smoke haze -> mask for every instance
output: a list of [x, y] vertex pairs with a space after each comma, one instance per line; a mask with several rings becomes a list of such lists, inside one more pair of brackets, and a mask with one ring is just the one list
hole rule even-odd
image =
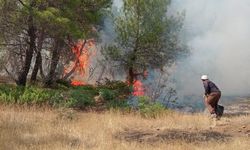
[[171, 9], [173, 11], [179, 12], [184, 11], [185, 13], [184, 27], [182, 32], [182, 36], [191, 50], [190, 56], [178, 63], [175, 74], [174, 76], [177, 84], [177, 89], [180, 95], [184, 96], [201, 95], [203, 92], [203, 87], [199, 77], [203, 74], [208, 74], [211, 80], [215, 82], [222, 91], [223, 95], [232, 96], [238, 95], [243, 96], [249, 96], [250, 82], [249, 78], [250, 76], [250, 0], [172, 0]]
[[[204, 89], [199, 77], [203, 74], [207, 74], [211, 80], [215, 82], [222, 91], [224, 96], [249, 96], [250, 82], [249, 78], [250, 76], [250, 0], [172, 0], [170, 7], [170, 12], [174, 14], [178, 12], [185, 12], [185, 16], [183, 29], [181, 33], [181, 36], [191, 50], [189, 58], [182, 59], [177, 63], [176, 70], [174, 74], [174, 78], [176, 82], [177, 93], [178, 92], [180, 96], [202, 96]], [[114, 6], [120, 8], [122, 4], [122, 0], [114, 0]]]

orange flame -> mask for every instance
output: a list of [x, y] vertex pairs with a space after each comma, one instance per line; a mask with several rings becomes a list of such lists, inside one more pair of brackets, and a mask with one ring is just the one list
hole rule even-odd
[[83, 81], [86, 77], [89, 69], [90, 64], [90, 60], [91, 56], [95, 55], [95, 44], [93, 39], [89, 39], [91, 40], [81, 41], [80, 41], [75, 45], [71, 49], [74, 54], [76, 59], [67, 67], [65, 69], [64, 74], [67, 74], [72, 71], [74, 72], [73, 74], [73, 78], [71, 84], [74, 86], [80, 86], [85, 85], [85, 82]]
[[84, 82], [75, 80], [74, 79], [71, 83], [71, 85], [76, 86], [81, 86], [85, 85]]
[[143, 84], [140, 80], [136, 80], [133, 84], [133, 95], [136, 96], [144, 96], [144, 93], [145, 89]]

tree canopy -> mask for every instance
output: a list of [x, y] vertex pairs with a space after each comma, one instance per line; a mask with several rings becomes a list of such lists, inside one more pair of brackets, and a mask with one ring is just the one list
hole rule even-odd
[[182, 47], [179, 41], [178, 33], [181, 26], [181, 18], [179, 17], [175, 18], [167, 15], [168, 7], [171, 1], [167, 0], [124, 0], [124, 6], [119, 10], [119, 14], [114, 16], [113, 18], [115, 26], [115, 31], [117, 35], [115, 42], [112, 44], [107, 46], [103, 49], [103, 53], [107, 59], [113, 61], [117, 63], [124, 68], [128, 79], [131, 84], [138, 75], [142, 75], [144, 71], [150, 68], [160, 68], [167, 64], [172, 62], [177, 55], [177, 53], [181, 51]]
[[[69, 54], [70, 48], [77, 40], [82, 39], [94, 38], [98, 35], [97, 32], [102, 16], [111, 4], [111, 0], [48, 0], [0, 0], [0, 30], [1, 44], [8, 54], [5, 56], [9, 58], [5, 65], [5, 70], [11, 75], [18, 85], [26, 85], [27, 77], [32, 67], [32, 61], [36, 55], [36, 60], [32, 76], [35, 78], [39, 69], [42, 73], [42, 53], [50, 59], [50, 64], [43, 68], [49, 68], [45, 81], [48, 85], [52, 84], [56, 74], [55, 72], [60, 58], [64, 55]], [[11, 70], [7, 71], [7, 70], [11, 68]]]

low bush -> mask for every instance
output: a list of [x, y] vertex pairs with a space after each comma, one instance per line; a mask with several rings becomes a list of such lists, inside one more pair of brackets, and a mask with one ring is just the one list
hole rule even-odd
[[131, 92], [130, 86], [124, 82], [122, 81], [112, 81], [108, 79], [105, 79], [100, 82], [98, 82], [98, 88], [101, 92], [104, 88], [104, 90], [111, 90], [115, 93], [119, 93], [119, 94], [115, 96], [119, 96], [116, 98], [125, 99], [129, 96], [129, 95]]
[[105, 79], [98, 83], [98, 88], [99, 94], [103, 99], [105, 102], [106, 107], [109, 109], [126, 109], [130, 106], [127, 103], [128, 96], [130, 95], [130, 87], [125, 82], [119, 81], [112, 81], [108, 79]]
[[119, 93], [116, 92], [116, 91], [108, 89], [100, 89], [99, 91], [99, 95], [106, 101], [111, 101], [117, 98], [119, 94]]
[[166, 107], [160, 103], [158, 102], [153, 102], [149, 99], [151, 98], [145, 97], [138, 97], [138, 106], [139, 112], [142, 117], [149, 118], [156, 118], [156, 117], [161, 115], [164, 114], [165, 111], [167, 111]]
[[0, 100], [2, 103], [11, 104], [17, 103], [18, 104], [26, 104], [30, 105], [34, 104], [38, 105], [47, 104], [55, 106], [56, 104], [60, 102], [61, 99], [63, 99], [63, 95], [61, 94], [61, 90], [48, 89], [31, 86], [23, 87], [18, 87], [7, 85], [0, 85]]
[[94, 97], [100, 94], [103, 98], [104, 96], [105, 102], [103, 102], [111, 107], [113, 106], [115, 107], [120, 105], [122, 103], [117, 101], [118, 93], [116, 90], [106, 89], [103, 87], [99, 88], [101, 87], [85, 86], [73, 87], [66, 89], [51, 89], [43, 88], [35, 86], [20, 87], [11, 85], [0, 85], [0, 103], [11, 104], [15, 104], [42, 105], [48, 105], [54, 107], [64, 107], [77, 108], [82, 109], [86, 107], [95, 105], [95, 102]]
[[95, 103], [93, 97], [94, 97], [96, 92], [94, 91], [86, 90], [74, 89], [76, 90], [71, 90], [70, 93], [70, 98], [65, 102], [67, 103], [65, 103], [67, 107], [70, 107], [82, 109], [85, 107], [94, 105]]
[[71, 88], [71, 83], [69, 81], [60, 79], [55, 82], [59, 85], [62, 85], [69, 88], [70, 86]]
[[24, 89], [25, 88], [20, 87], [16, 87], [12, 85], [0, 85], [0, 98], [2, 102], [7, 103], [16, 103], [22, 93], [23, 93]]
[[[45, 105], [52, 107], [62, 107], [82, 109], [93, 106], [97, 107], [107, 106], [104, 108], [110, 109], [114, 109], [131, 110], [134, 106], [142, 116], [147, 117], [154, 118], [158, 116], [163, 113], [166, 109], [162, 104], [158, 103], [154, 103], [147, 97], [133, 97], [137, 101], [135, 106], [129, 105], [128, 103], [129, 87], [124, 83], [116, 81], [117, 82], [107, 82], [103, 84], [96, 87], [88, 85], [84, 86], [64, 88], [54, 89], [43, 88], [35, 86], [19, 87], [11, 85], [0, 85], [0, 103], [9, 104], [32, 105], [36, 105], [40, 106]], [[101, 99], [101, 103], [98, 103], [95, 99], [96, 95]]]

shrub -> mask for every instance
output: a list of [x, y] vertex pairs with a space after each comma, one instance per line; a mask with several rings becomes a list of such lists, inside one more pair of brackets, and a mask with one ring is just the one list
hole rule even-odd
[[87, 106], [91, 106], [94, 105], [94, 96], [98, 94], [98, 92], [94, 87], [90, 86], [81, 86], [79, 87], [75, 87], [70, 90], [70, 94], [69, 99], [65, 102], [65, 106], [70, 107], [79, 108], [81, 109]]
[[111, 101], [115, 99], [118, 95], [118, 93], [112, 90], [108, 89], [100, 89], [99, 91], [99, 95], [106, 101]]
[[48, 89], [36, 87], [35, 86], [19, 87], [4, 85], [6, 86], [1, 85], [0, 88], [0, 100], [2, 103], [11, 104], [17, 103], [20, 104], [36, 104], [40, 105], [42, 104], [57, 105], [55, 104], [60, 102], [59, 101], [63, 99], [63, 95], [61, 94], [61, 90]]
[[121, 99], [126, 99], [130, 93], [130, 89], [129, 85], [122, 81], [112, 81], [108, 79], [105, 79], [100, 82], [98, 82], [98, 89], [102, 90], [103, 89], [107, 89], [112, 90], [116, 93], [119, 93], [119, 95], [116, 95]]
[[0, 85], [0, 100], [4, 103], [16, 103], [19, 98], [22, 94], [25, 89], [26, 88], [21, 87], [17, 87], [10, 85]]
[[149, 97], [139, 97], [138, 102], [138, 106], [139, 112], [142, 117], [151, 118], [156, 118], [158, 116], [162, 115], [166, 110], [165, 105], [164, 107], [161, 103], [155, 102], [153, 103], [151, 102]]
[[40, 104], [47, 101], [51, 98], [51, 94], [50, 96], [49, 93], [43, 89], [36, 88], [32, 87], [29, 87], [25, 88], [24, 92], [20, 95], [18, 101], [16, 101], [20, 104]]
[[56, 81], [57, 84], [62, 85], [66, 87], [71, 87], [72, 86], [70, 82], [70, 81], [60, 79]]
[[65, 107], [82, 108], [88, 106], [90, 106], [94, 104], [94, 99], [93, 101], [94, 96], [98, 94], [98, 93], [97, 89], [92, 86], [73, 87], [69, 89], [56, 89], [42, 88], [35, 86], [20, 87], [7, 85], [0, 85], [0, 102], [2, 103], [9, 104], [13, 104], [15, 103], [20, 104], [37, 105], [41, 105], [45, 104], [54, 107]]
[[[128, 105], [126, 96], [120, 96], [128, 93], [122, 93], [122, 88], [128, 88], [128, 86], [124, 86], [124, 83], [120, 82], [109, 82], [106, 86], [102, 85], [99, 87], [87, 86], [73, 87], [69, 89], [51, 89], [41, 88], [36, 86], [18, 87], [10, 85], [0, 85], [0, 102], [7, 104], [13, 104], [17, 103], [17, 104], [40, 105], [48, 105], [52, 107], [62, 107], [77, 108], [82, 109], [89, 106], [94, 106], [95, 102], [93, 98], [99, 94], [103, 98], [104, 102], [102, 105], [104, 105], [109, 109], [128, 109], [132, 108]], [[152, 103], [148, 97], [139, 97], [137, 106], [140, 113], [143, 117], [155, 117], [159, 115], [165, 110], [165, 107], [158, 103]]]

